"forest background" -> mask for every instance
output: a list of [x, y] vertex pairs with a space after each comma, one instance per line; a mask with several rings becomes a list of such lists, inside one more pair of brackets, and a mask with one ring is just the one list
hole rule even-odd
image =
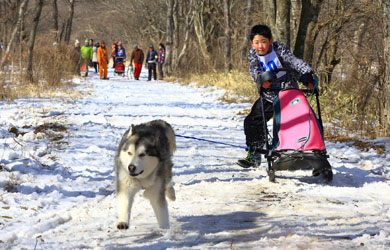
[[5, 101], [24, 96], [37, 96], [64, 91], [72, 87], [72, 61], [71, 54], [76, 38], [83, 44], [83, 40], [93, 38], [95, 42], [104, 40], [109, 47], [116, 40], [121, 40], [129, 54], [136, 43], [145, 53], [150, 43], [157, 47], [160, 42], [166, 45], [166, 62], [164, 66], [169, 80], [184, 83], [196, 82], [203, 85], [212, 85], [227, 89], [223, 100], [234, 102], [253, 102], [258, 96], [255, 85], [248, 72], [247, 53], [250, 47], [249, 36], [250, 28], [257, 23], [270, 25], [275, 40], [286, 43], [294, 54], [311, 64], [319, 77], [323, 118], [326, 122], [327, 139], [343, 140], [342, 135], [351, 138], [372, 138], [390, 136], [390, 0], [214, 0], [72, 0], [0, 0], [0, 37], [3, 42], [1, 52], [0, 99]]

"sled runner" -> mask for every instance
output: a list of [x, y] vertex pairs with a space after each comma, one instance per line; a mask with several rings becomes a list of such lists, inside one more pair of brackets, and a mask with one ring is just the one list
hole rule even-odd
[[[316, 82], [314, 90], [309, 90], [289, 89], [285, 90], [277, 89], [268, 89], [276, 92], [277, 96], [273, 104], [274, 111], [273, 126], [273, 136], [271, 137], [268, 132], [266, 119], [263, 119], [264, 127], [265, 148], [257, 150], [264, 155], [268, 164], [268, 175], [271, 182], [275, 182], [275, 172], [285, 170], [313, 170], [313, 176], [321, 176], [328, 182], [332, 180], [333, 176], [331, 166], [327, 160], [328, 156], [326, 151], [323, 134], [323, 128], [320, 110], [319, 95]], [[266, 81], [273, 82], [276, 78], [275, 74], [280, 71], [288, 71], [284, 69], [279, 69], [272, 71], [267, 71], [262, 74], [260, 78], [261, 84]], [[316, 98], [318, 120], [315, 113], [308, 102], [304, 93], [309, 93]], [[261, 101], [261, 111], [264, 118], [265, 114], [263, 103]]]

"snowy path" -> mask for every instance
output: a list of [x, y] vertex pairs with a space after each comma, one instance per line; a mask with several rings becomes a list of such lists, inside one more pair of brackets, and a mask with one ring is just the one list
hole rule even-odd
[[[335, 249], [356, 248], [363, 245], [371, 249], [390, 249], [390, 138], [377, 140], [387, 145], [385, 154], [379, 156], [375, 151], [361, 152], [344, 143], [326, 143], [335, 175], [331, 185], [316, 184], [309, 172], [302, 171], [277, 173], [277, 184], [269, 183], [264, 164], [259, 169], [243, 169], [235, 165], [235, 161], [246, 153], [242, 149], [177, 137], [178, 149], [174, 157], [174, 178], [177, 200], [169, 203], [171, 226], [169, 230], [157, 230], [157, 223], [149, 203], [139, 194], [134, 205], [129, 230], [119, 232], [116, 228], [116, 215], [113, 170], [113, 158], [116, 147], [123, 133], [132, 123], [136, 124], [156, 119], [164, 119], [173, 126], [177, 134], [202, 138], [243, 146], [244, 138], [242, 125], [243, 117], [236, 114], [250, 104], [230, 104], [217, 101], [222, 92], [179, 85], [160, 81], [155, 82], [133, 81], [114, 76], [108, 81], [101, 81], [92, 73], [89, 81], [80, 83], [80, 88], [92, 94], [78, 100], [48, 99], [20, 99], [10, 103], [0, 103], [0, 248], [21, 249], [76, 249], [80, 248], [103, 249], [187, 249], [217, 249], [306, 248]], [[21, 133], [18, 137], [8, 131], [13, 126]]]

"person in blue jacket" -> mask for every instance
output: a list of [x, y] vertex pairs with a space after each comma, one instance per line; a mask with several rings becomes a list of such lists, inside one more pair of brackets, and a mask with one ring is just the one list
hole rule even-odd
[[148, 81], [150, 81], [152, 77], [152, 73], [153, 75], [153, 79], [156, 80], [157, 80], [157, 76], [156, 67], [158, 56], [157, 52], [155, 51], [153, 45], [149, 45], [149, 50], [146, 57], [146, 62], [148, 69]]

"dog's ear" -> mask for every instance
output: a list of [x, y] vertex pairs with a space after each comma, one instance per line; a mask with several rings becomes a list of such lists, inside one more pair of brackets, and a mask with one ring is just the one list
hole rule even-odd
[[129, 129], [128, 137], [130, 137], [135, 134], [135, 128], [134, 124], [132, 124]]

